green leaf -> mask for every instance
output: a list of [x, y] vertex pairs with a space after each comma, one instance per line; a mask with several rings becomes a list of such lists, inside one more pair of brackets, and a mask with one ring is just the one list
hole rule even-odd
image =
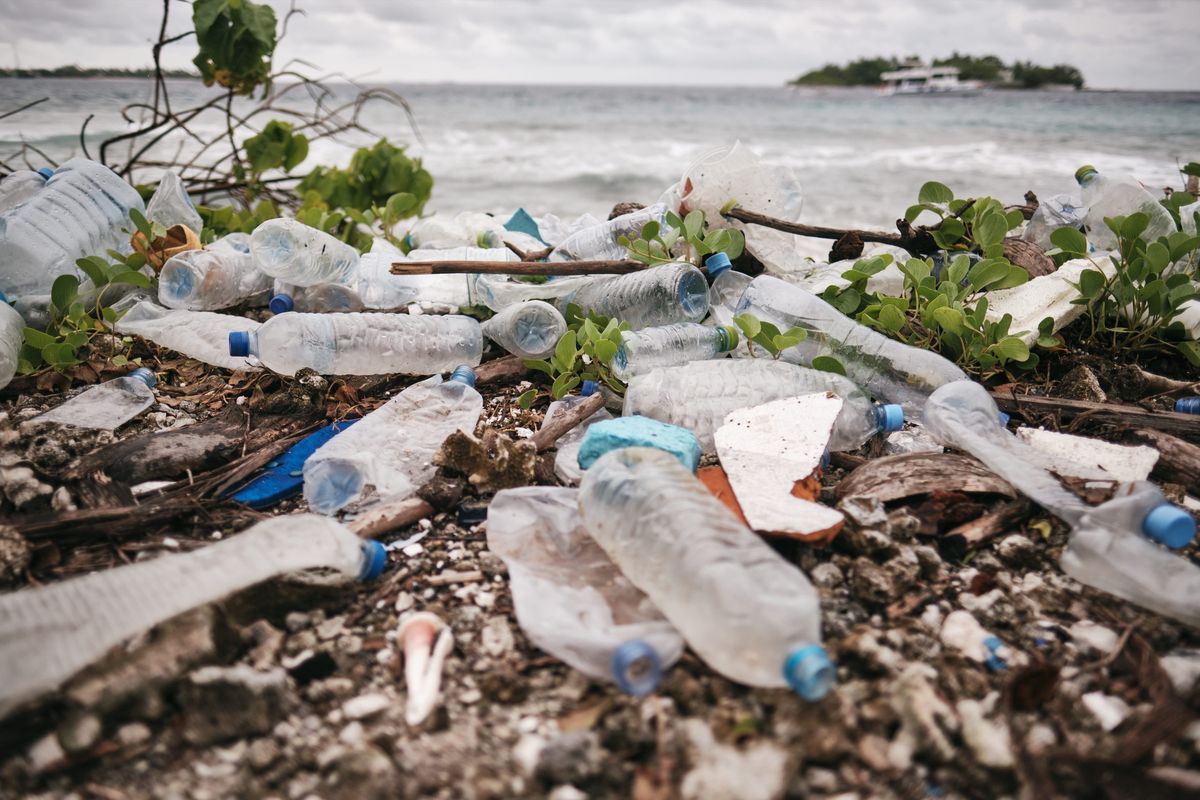
[[925, 203], [945, 205], [954, 199], [954, 194], [948, 187], [941, 183], [934, 181], [928, 181], [919, 189], [918, 199], [920, 203]]
[[803, 340], [799, 337], [780, 334], [772, 337], [772, 342], [775, 352], [781, 352], [800, 343]]
[[413, 209], [415, 209], [418, 203], [416, 196], [409, 192], [397, 192], [389, 197], [385, 206], [385, 214], [387, 219], [392, 220], [398, 220], [410, 215]]
[[893, 306], [889, 305], [884, 305], [880, 310], [878, 318], [879, 323], [888, 331], [892, 333], [898, 333], [904, 326], [906, 322], [905, 316]]
[[568, 330], [560, 339], [557, 344], [555, 350], [555, 356], [564, 366], [563, 371], [569, 370], [574, 366], [578, 352], [577, 343], [577, 333], [573, 330]]
[[517, 398], [517, 403], [520, 408], [527, 410], [531, 408], [537, 397], [538, 393], [536, 389], [529, 389]]
[[859, 308], [862, 298], [861, 292], [851, 287], [850, 287], [840, 291], [835, 296], [826, 299], [831, 305], [843, 314], [849, 316], [854, 314]]
[[660, 225], [658, 221], [654, 220], [649, 220], [643, 227], [641, 231], [640, 238], [646, 241], [652, 240], [659, 235]]
[[996, 356], [1006, 360], [1021, 362], [1029, 358], [1030, 352], [1028, 346], [1020, 339], [1014, 336], [1009, 336], [1002, 339], [994, 345], [992, 349]]
[[683, 230], [685, 235], [689, 240], [696, 239], [700, 234], [704, 226], [704, 211], [696, 209], [687, 214], [683, 221]]
[[309, 142], [307, 137], [302, 134], [293, 134], [287, 143], [283, 165], [284, 172], [289, 172], [305, 160], [309, 151]]
[[53, 336], [44, 332], [31, 327], [24, 327], [24, 339], [25, 343], [33, 347], [40, 349], [55, 343], [58, 340]]
[[88, 277], [96, 289], [103, 288], [108, 282], [108, 263], [103, 259], [97, 256], [89, 256], [89, 257], [77, 259], [76, 264]]
[[80, 362], [76, 354], [76, 349], [65, 342], [49, 344], [41, 349], [41, 354], [46, 363], [56, 368], [74, 365]]
[[549, 376], [553, 376], [554, 371], [549, 362], [543, 359], [527, 359], [522, 362], [526, 368], [532, 369], [543, 373]]
[[1149, 244], [1146, 248], [1145, 256], [1147, 263], [1155, 274], [1160, 274], [1167, 267], [1171, 260], [1169, 251], [1166, 245], [1157, 241]]
[[51, 287], [51, 301], [54, 307], [61, 313], [65, 312], [77, 296], [80, 282], [76, 275], [67, 274], [57, 277]]
[[1100, 271], [1092, 269], [1088, 269], [1081, 272], [1079, 282], [1079, 287], [1081, 296], [1090, 301], [1098, 297], [1104, 289], [1106, 282], [1106, 277]]
[[147, 220], [142, 212], [135, 208], [129, 208], [129, 214], [130, 218], [133, 222], [137, 231], [143, 235], [148, 241], [154, 238], [152, 234], [152, 225]]
[[606, 339], [601, 339], [595, 342], [595, 357], [603, 364], [608, 365], [616, 354], [618, 350], [618, 345], [611, 341]]
[[141, 288], [149, 288], [153, 283], [152, 279], [140, 272], [129, 270], [125, 270], [112, 275], [110, 282], [113, 284], [119, 284], [130, 285]]
[[959, 240], [965, 234], [966, 228], [965, 224], [959, 219], [952, 217], [947, 217], [937, 226], [937, 231], [944, 241], [951, 244]]
[[1200, 342], [1193, 340], [1182, 341], [1174, 344], [1176, 348], [1187, 360], [1193, 367], [1200, 367]]
[[824, 371], [838, 374], [843, 376], [847, 375], [846, 369], [839, 360], [831, 356], [823, 355], [813, 359], [811, 363], [812, 368], [820, 371]]
[[560, 399], [581, 383], [581, 378], [577, 375], [568, 372], [564, 372], [553, 381], [551, 392], [552, 398], [556, 400]]
[[1003, 214], [993, 213], [984, 216], [976, 221], [973, 232], [975, 241], [984, 248], [1002, 243], [1008, 229], [1007, 222]]
[[967, 278], [969, 286], [975, 291], [982, 291], [995, 283], [1008, 277], [1011, 265], [1005, 259], [984, 259], [974, 265], [968, 274]]
[[936, 324], [945, 331], [959, 335], [961, 335], [965, 325], [965, 318], [963, 312], [959, 309], [947, 306], [936, 309], [932, 312], [931, 317]]
[[759, 335], [762, 326], [760, 321], [756, 316], [751, 313], [745, 313], [734, 318], [734, 322], [747, 338], [752, 339]]

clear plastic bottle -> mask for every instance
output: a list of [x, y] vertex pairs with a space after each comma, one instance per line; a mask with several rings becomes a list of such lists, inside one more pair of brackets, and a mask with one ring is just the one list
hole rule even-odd
[[798, 345], [783, 351], [782, 359], [807, 366], [818, 356], [831, 355], [843, 365], [851, 381], [875, 398], [900, 405], [909, 413], [918, 414], [930, 392], [947, 383], [968, 379], [962, 370], [937, 353], [907, 345], [857, 323], [809, 291], [768, 275], [760, 275], [751, 282], [738, 304], [735, 314], [752, 313], [761, 320], [770, 322], [782, 329], [800, 327], [808, 330], [808, 337]]
[[607, 453], [584, 474], [578, 502], [586, 529], [623, 574], [654, 603], [682, 635], [694, 652], [712, 668], [733, 681], [760, 687], [790, 687], [807, 700], [823, 698], [835, 680], [835, 669], [820, 644], [820, 609], [817, 593], [804, 575], [746, 527], [670, 454], [654, 448], [627, 448]]
[[717, 325], [732, 325], [737, 305], [752, 280], [751, 276], [733, 270], [731, 262], [725, 253], [717, 253], [708, 257], [705, 262], [710, 280], [709, 296], [710, 314]]
[[260, 369], [245, 358], [230, 356], [227, 339], [231, 333], [257, 330], [262, 323], [239, 316], [209, 312], [167, 309], [149, 300], [142, 300], [133, 304], [129, 309], [114, 325], [116, 331], [124, 335], [137, 335], [189, 357], [220, 368], [245, 371]]
[[21, 350], [24, 340], [25, 321], [22, 317], [13, 307], [9, 305], [5, 296], [0, 292], [0, 388], [7, 386], [15, 374], [17, 369]]
[[179, 614], [223, 598], [275, 576], [311, 568], [333, 569], [363, 581], [375, 579], [386, 567], [387, 553], [377, 541], [362, 540], [338, 522], [304, 513], [266, 520], [235, 536], [187, 553], [171, 554], [0, 596], [0, 675], [0, 718], [40, 695], [55, 688], [129, 638]]
[[612, 372], [618, 379], [625, 381], [659, 367], [671, 366], [688, 362], [722, 358], [739, 344], [737, 329], [731, 326], [712, 327], [696, 323], [677, 323], [669, 325], [622, 332], [622, 342], [612, 359]]
[[494, 311], [499, 312], [510, 306], [533, 300], [541, 300], [555, 302], [572, 294], [582, 287], [607, 279], [600, 276], [572, 276], [552, 277], [540, 283], [532, 283], [520, 280], [514, 276], [494, 274], [480, 274], [472, 277], [472, 291], [477, 303], [482, 304]]
[[480, 325], [483, 334], [498, 344], [511, 354], [528, 359], [540, 358], [552, 352], [558, 341], [567, 330], [567, 325], [561, 313], [551, 305], [542, 301], [533, 300], [508, 307]]
[[854, 384], [843, 376], [766, 358], [748, 358], [700, 361], [678, 366], [659, 368], [633, 378], [626, 389], [623, 410], [624, 415], [642, 415], [685, 428], [695, 433], [706, 453], [714, 450], [713, 435], [730, 412], [794, 396], [827, 391], [837, 394], [844, 402], [829, 443], [831, 451], [855, 450], [876, 433], [900, 430], [904, 420], [903, 410], [897, 405], [876, 405]]
[[48, 294], [55, 278], [63, 274], [78, 274], [76, 260], [85, 256], [105, 254], [108, 249], [130, 252], [129, 230], [133, 229], [128, 217], [130, 208], [144, 209], [143, 201], [137, 191], [104, 165], [85, 159], [71, 159], [57, 169], [41, 190], [21, 204], [0, 214], [0, 290], [10, 296]]
[[1022, 239], [1036, 244], [1047, 250], [1051, 249], [1050, 234], [1057, 229], [1067, 227], [1078, 229], [1083, 228], [1088, 210], [1081, 199], [1065, 194], [1060, 194], [1039, 201], [1039, 205], [1027, 224]]
[[629, 252], [617, 241], [620, 236], [636, 238], [648, 222], [655, 221], [662, 224], [668, 209], [665, 204], [659, 203], [612, 219], [600, 224], [577, 231], [558, 244], [548, 258], [549, 261], [600, 260], [614, 260], [626, 258]]
[[480, 260], [491, 261], [516, 261], [518, 257], [506, 248], [461, 247], [447, 250], [414, 249], [407, 256], [388, 244], [385, 248], [377, 239], [376, 246], [361, 259], [359, 291], [365, 305], [370, 309], [389, 310], [401, 309], [415, 303], [428, 303], [459, 307], [475, 305], [471, 287], [475, 276], [470, 273], [438, 275], [395, 275], [390, 272], [393, 262], [410, 261]]
[[1168, 235], [1176, 230], [1173, 218], [1164, 206], [1134, 178], [1122, 175], [1112, 176], [1101, 174], [1092, 165], [1084, 165], [1077, 170], [1075, 177], [1081, 188], [1083, 202], [1087, 208], [1085, 220], [1088, 230], [1089, 241], [1099, 250], [1111, 250], [1117, 246], [1116, 236], [1105, 223], [1104, 219], [1141, 212], [1149, 216], [1149, 224], [1141, 237], [1150, 241]]
[[146, 208], [146, 220], [153, 222], [157, 222], [168, 228], [178, 224], [184, 225], [199, 235], [204, 223], [187, 193], [180, 176], [175, 171], [167, 171], [161, 177], [159, 183]]
[[322, 284], [306, 287], [295, 286], [275, 280], [272, 289], [273, 294], [267, 306], [274, 315], [293, 311], [304, 313], [346, 313], [362, 311], [366, 308], [358, 292], [354, 288], [340, 284]]
[[[583, 439], [589, 427], [596, 422], [613, 419], [612, 415], [606, 408], [602, 407], [578, 425], [565, 433], [555, 442], [556, 452], [554, 466], [555, 474], [562, 483], [573, 486], [578, 484], [582, 477], [583, 470], [579, 466], [578, 457]], [[598, 391], [599, 387], [595, 381], [586, 380], [581, 383], [579, 395], [569, 395], [551, 403], [546, 412], [541, 427], [545, 428], [555, 420], [558, 415], [566, 413], [585, 399]]]
[[482, 412], [482, 398], [474, 388], [475, 376], [471, 368], [464, 365], [455, 369], [447, 381], [437, 375], [409, 387], [316, 450], [303, 466], [304, 496], [312, 510], [331, 515], [359, 498], [371, 486], [379, 499], [400, 500], [412, 495], [437, 472], [431, 460], [448, 436], [458, 430], [473, 432]]
[[33, 197], [37, 192], [43, 188], [47, 180], [54, 172], [48, 168], [43, 168], [37, 171], [27, 170], [16, 171], [8, 175], [0, 181], [0, 213], [16, 207]]
[[53, 409], [38, 416], [35, 420], [101, 430], [114, 430], [143, 412], [153, 404], [155, 399], [153, 391], [156, 381], [154, 373], [147, 368], [137, 368], [127, 375], [101, 383], [84, 391]]
[[357, 277], [359, 254], [355, 248], [322, 231], [307, 226], [297, 220], [279, 218], [269, 220], [259, 225], [251, 236], [251, 250], [256, 264], [261, 271], [271, 276], [298, 286], [312, 286], [324, 283], [353, 284]]
[[397, 373], [416, 375], [447, 371], [460, 364], [478, 365], [482, 354], [482, 337], [478, 320], [460, 315], [435, 316], [375, 313], [286, 313], [271, 318], [257, 330], [233, 332], [228, 337], [230, 356], [252, 356], [274, 372], [290, 375], [303, 368], [311, 368], [324, 375], [367, 375]]
[[201, 311], [228, 308], [258, 298], [271, 289], [272, 279], [256, 267], [249, 249], [249, 235], [242, 233], [234, 233], [216, 241], [203, 250], [186, 251], [170, 258], [164, 265], [159, 278], [158, 294], [160, 303], [166, 307]]
[[626, 322], [635, 330], [642, 328], [679, 322], [700, 322], [708, 313], [708, 286], [703, 274], [693, 264], [678, 261], [623, 275], [597, 279], [582, 285], [571, 293], [559, 298], [557, 305], [562, 310], [572, 303], [578, 305], [583, 312], [592, 312]]
[[629, 694], [644, 695], [655, 688], [663, 672], [682, 655], [683, 639], [648, 598], [624, 576], [583, 528], [579, 510], [579, 489], [533, 486], [497, 492], [488, 509], [487, 547], [507, 564], [516, 618], [530, 642], [592, 678], [612, 681]]
[[418, 220], [409, 232], [408, 237], [414, 249], [437, 250], [450, 249], [466, 246], [482, 246], [485, 242], [502, 244], [505, 231], [502, 221], [487, 214], [476, 212], [462, 212], [452, 217], [444, 214], [438, 214]]

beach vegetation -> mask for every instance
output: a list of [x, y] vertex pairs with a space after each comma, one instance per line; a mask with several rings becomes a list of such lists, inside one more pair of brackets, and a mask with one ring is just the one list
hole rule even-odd
[[569, 327], [559, 340], [553, 354], [545, 359], [531, 359], [523, 361], [526, 367], [543, 373], [551, 379], [551, 395], [554, 400], [560, 399], [581, 385], [584, 380], [592, 380], [619, 394], [623, 394], [627, 386], [612, 373], [611, 364], [622, 341], [621, 333], [631, 329], [628, 323], [591, 312], [584, 313], [576, 304], [568, 304], [564, 317]]
[[619, 236], [618, 241], [628, 252], [631, 259], [650, 266], [684, 260], [698, 263], [708, 256], [720, 252], [725, 253], [731, 261], [739, 257], [744, 249], [745, 239], [741, 231], [730, 227], [708, 227], [703, 210], [696, 209], [682, 218], [672, 211], [666, 213], [663, 225], [653, 220], [647, 223], [637, 237]]

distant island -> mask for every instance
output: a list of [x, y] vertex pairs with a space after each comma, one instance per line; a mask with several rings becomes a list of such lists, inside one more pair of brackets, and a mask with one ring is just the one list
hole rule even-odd
[[[975, 56], [965, 55], [955, 52], [950, 57], [934, 60], [932, 67], [956, 68], [959, 79], [990, 87], [1019, 89], [1064, 88], [1082, 89], [1085, 83], [1082, 73], [1074, 66], [1062, 64], [1047, 67], [1019, 61], [1009, 65], [995, 55]], [[919, 58], [913, 57], [905, 59], [877, 57], [852, 61], [845, 65], [827, 64], [789, 81], [788, 86], [876, 86], [885, 82], [883, 75], [905, 69], [924, 68]]]
[[[151, 67], [129, 69], [109, 68], [87, 68], [71, 65], [53, 68], [36, 68], [28, 69], [0, 68], [0, 77], [5, 78], [143, 78], [154, 77], [156, 71]], [[163, 76], [169, 78], [200, 78], [198, 73], [180, 69], [163, 69]]]

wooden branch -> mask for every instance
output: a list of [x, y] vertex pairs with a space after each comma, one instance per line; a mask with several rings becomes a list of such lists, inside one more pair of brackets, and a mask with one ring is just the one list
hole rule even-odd
[[347, 524], [351, 531], [361, 538], [367, 538], [411, 525], [423, 518], [431, 516], [435, 509], [427, 502], [418, 498], [410, 498], [397, 502], [385, 504], [369, 510]]
[[1135, 441], [1155, 448], [1160, 454], [1159, 460], [1156, 464], [1153, 473], [1159, 479], [1181, 484], [1194, 492], [1200, 485], [1200, 446], [1182, 440], [1169, 434], [1153, 430], [1140, 429], [1133, 431], [1130, 438]]
[[468, 261], [401, 261], [392, 263], [391, 274], [400, 275], [433, 275], [475, 273], [553, 276], [606, 274], [626, 274], [646, 269], [647, 265], [631, 260], [589, 260], [554, 262], [520, 261]]
[[565, 434], [576, 427], [603, 407], [605, 402], [604, 398], [598, 391], [576, 405], [565, 413], [556, 416], [552, 422], [535, 433], [531, 439], [538, 451], [542, 451], [550, 448]]
[[524, 375], [530, 371], [524, 364], [523, 360], [519, 357], [510, 355], [495, 359], [481, 365], [475, 370], [477, 386], [518, 378]]
[[873, 242], [896, 246], [913, 252], [914, 241], [897, 233], [843, 229], [795, 223], [775, 218], [739, 207], [735, 207], [724, 215], [729, 218], [778, 230], [797, 235], [823, 239], [838, 240], [850, 233], [855, 234], [862, 242]]
[[958, 526], [942, 535], [943, 545], [960, 542], [964, 550], [976, 547], [984, 542], [1001, 534], [1013, 532], [1015, 525], [1033, 511], [1033, 505], [1027, 499], [1020, 498], [1003, 503], [993, 510], [971, 521]]
[[1145, 428], [1168, 432], [1180, 436], [1192, 438], [1200, 437], [1200, 416], [1169, 412], [1152, 412], [1136, 406], [1026, 395], [1003, 394], [994, 392], [992, 396], [1001, 410], [1011, 414], [1020, 414], [1027, 417], [1032, 413], [1059, 414], [1065, 421], [1084, 416], [1096, 422], [1121, 425], [1133, 428]]

